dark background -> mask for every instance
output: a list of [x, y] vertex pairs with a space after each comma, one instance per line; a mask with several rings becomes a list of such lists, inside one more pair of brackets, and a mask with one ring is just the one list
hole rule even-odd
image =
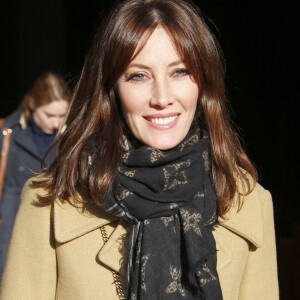
[[[296, 152], [299, 147], [299, 138], [296, 123], [296, 102], [299, 98], [298, 78], [299, 68], [299, 43], [297, 33], [299, 24], [297, 12], [291, 1], [277, 0], [272, 1], [224, 0], [205, 0], [196, 2], [208, 17], [208, 24], [219, 40], [227, 62], [227, 86], [232, 108], [232, 118], [240, 130], [242, 140], [250, 157], [256, 164], [259, 174], [260, 183], [272, 193], [274, 202], [281, 299], [300, 299], [299, 287], [296, 287], [296, 277], [299, 277], [299, 260], [300, 214], [297, 206], [300, 199], [297, 193], [299, 178], [296, 168], [299, 162]], [[13, 111], [32, 84], [36, 77], [46, 70], [58, 71], [73, 85], [79, 75], [94, 32], [99, 21], [99, 13], [108, 5], [95, 0], [53, 0], [49, 1], [31, 0], [0, 0], [0, 68], [1, 96], [0, 117], [4, 117]]]

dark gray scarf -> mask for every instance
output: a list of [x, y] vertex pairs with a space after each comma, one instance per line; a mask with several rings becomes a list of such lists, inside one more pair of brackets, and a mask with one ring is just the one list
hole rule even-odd
[[126, 219], [131, 223], [131, 233], [126, 237], [125, 280], [124, 287], [128, 300], [173, 300], [208, 299], [221, 300], [222, 296], [216, 266], [216, 247], [212, 232], [212, 228], [217, 219], [216, 212], [216, 196], [211, 174], [209, 159], [209, 140], [207, 132], [197, 129], [190, 131], [186, 138], [177, 146], [171, 150], [161, 151], [145, 146], [129, 151], [122, 155], [118, 170], [114, 182], [111, 196], [106, 199], [106, 211], [113, 215]]

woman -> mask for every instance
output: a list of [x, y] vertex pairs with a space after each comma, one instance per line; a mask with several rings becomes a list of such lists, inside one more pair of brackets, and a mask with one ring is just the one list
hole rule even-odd
[[[69, 102], [69, 93], [67, 85], [63, 78], [57, 74], [49, 72], [45, 72], [37, 79], [25, 97], [18, 110], [6, 118], [2, 127], [11, 129], [12, 131], [8, 158], [3, 187], [3, 194], [0, 209], [0, 217], [3, 222], [0, 226], [0, 278], [4, 265], [7, 247], [19, 205], [21, 191], [26, 181], [34, 175], [32, 171], [40, 169], [42, 159], [47, 149], [53, 140], [62, 121], [66, 113]], [[44, 160], [44, 166], [48, 166], [52, 161], [55, 155], [54, 151]], [[0, 148], [3, 140], [2, 133], [0, 139]]]
[[[274, 233], [271, 197], [256, 181], [256, 173], [231, 127], [225, 103], [224, 76], [219, 47], [192, 3], [180, 0], [126, 0], [116, 5], [100, 26], [86, 61], [74, 95], [72, 105], [66, 120], [66, 130], [60, 135], [58, 155], [45, 175], [30, 182], [24, 187], [22, 205], [19, 211], [1, 287], [1, 299], [54, 299], [274, 299], [278, 298]], [[31, 218], [24, 229], [20, 225], [29, 214]]]

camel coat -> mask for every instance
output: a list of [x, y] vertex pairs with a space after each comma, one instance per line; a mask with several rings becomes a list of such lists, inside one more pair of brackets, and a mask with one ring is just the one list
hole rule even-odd
[[[44, 191], [31, 187], [29, 182], [24, 187], [21, 203], [9, 248], [8, 255], [1, 285], [0, 300], [97, 300], [118, 300], [111, 270], [119, 271], [120, 267], [122, 243], [121, 238], [126, 231], [126, 223], [108, 215], [101, 209], [95, 206], [75, 207], [69, 204], [56, 203], [51, 206], [39, 206], [36, 201], [36, 194]], [[257, 184], [255, 188], [245, 199], [243, 207], [239, 212], [235, 205], [227, 215], [226, 220], [219, 218], [219, 223], [215, 228], [214, 233], [217, 249], [217, 269], [220, 279], [224, 300], [275, 300], [279, 298], [278, 291], [276, 256], [272, 205], [270, 193]], [[109, 237], [108, 242], [104, 245], [100, 229], [104, 225]]]

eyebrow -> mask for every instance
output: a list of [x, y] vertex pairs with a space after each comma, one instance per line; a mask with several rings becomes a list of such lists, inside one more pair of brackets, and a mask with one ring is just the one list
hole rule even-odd
[[[136, 63], [132, 63], [134, 64], [130, 64], [128, 67], [128, 68], [131, 67], [135, 67], [150, 70], [148, 69], [152, 69], [151, 68], [145, 65]], [[182, 60], [177, 60], [179, 61], [175, 61], [169, 64], [168, 67], [171, 67], [176, 66], [182, 63], [184, 63], [184, 61]]]
[[184, 61], [183, 60], [179, 60], [174, 62], [173, 62], [168, 65], [169, 66], [176, 66], [182, 63], [184, 64]]
[[50, 117], [55, 116], [57, 116], [62, 117], [66, 115], [64, 114], [56, 114], [45, 112], [46, 115]]

